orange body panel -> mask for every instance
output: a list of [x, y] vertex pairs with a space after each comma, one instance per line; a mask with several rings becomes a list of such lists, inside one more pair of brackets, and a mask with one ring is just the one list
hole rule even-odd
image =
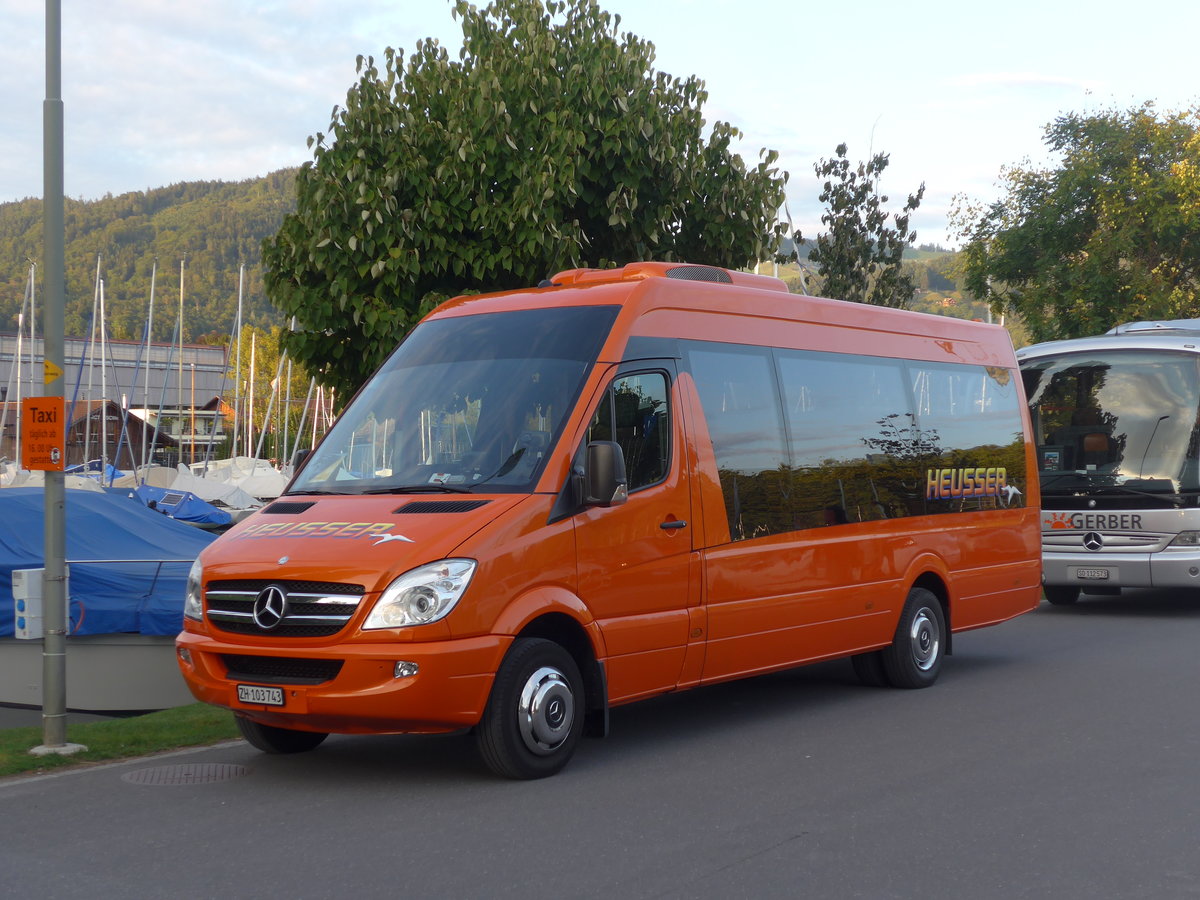
[[[726, 510], [730, 489], [696, 381], [677, 353], [643, 361], [629, 349], [686, 341], [975, 366], [1015, 374], [1016, 362], [1006, 332], [993, 326], [786, 294], [776, 280], [730, 272], [728, 284], [672, 280], [673, 264], [646, 263], [606, 272], [579, 270], [559, 274], [550, 288], [453, 299], [430, 315], [433, 321], [509, 311], [594, 306], [620, 307], [589, 371], [530, 492], [491, 492], [482, 483], [464, 499], [482, 501], [457, 513], [403, 511], [420, 495], [290, 496], [236, 526], [202, 553], [203, 585], [338, 583], [362, 588], [346, 627], [326, 636], [304, 637], [231, 630], [209, 619], [188, 619], [178, 640], [183, 674], [195, 696], [269, 725], [298, 730], [351, 733], [448, 731], [479, 723], [504, 654], [520, 635], [550, 636], [569, 647], [584, 669], [593, 664], [606, 691], [591, 706], [622, 703], [658, 693], [881, 648], [891, 643], [906, 596], [916, 584], [932, 589], [944, 605], [950, 630], [961, 631], [999, 622], [1035, 608], [1041, 592], [1037, 478], [1029, 477], [1018, 501], [943, 513], [812, 525], [734, 540]], [[631, 492], [625, 504], [572, 506], [565, 501], [595, 412], [614, 378], [641, 365], [670, 374], [669, 468], [661, 480]], [[470, 584], [450, 614], [431, 624], [363, 631], [363, 623], [389, 584], [411, 570], [446, 559], [473, 560]], [[237, 675], [243, 658], [269, 663], [332, 661], [337, 675], [317, 684]], [[1004, 483], [977, 463], [945, 474], [945, 484], [968, 495]], [[277, 708], [239, 702], [236, 684], [280, 684], [285, 704]], [[1020, 402], [1026, 472], [1036, 473], [1026, 409]], [[417, 675], [397, 674], [397, 663], [415, 663]], [[457, 501], [460, 495], [441, 492], [432, 499]]]

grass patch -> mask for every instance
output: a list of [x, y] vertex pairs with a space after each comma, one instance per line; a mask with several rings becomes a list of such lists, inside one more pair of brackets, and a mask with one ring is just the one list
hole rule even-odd
[[22, 774], [34, 774], [92, 763], [129, 758], [187, 747], [211, 744], [239, 736], [232, 714], [227, 710], [201, 703], [194, 704], [132, 717], [67, 725], [66, 742], [86, 745], [88, 749], [69, 756], [58, 755], [36, 756], [28, 751], [44, 742], [42, 727], [26, 727], [0, 730], [0, 777]]

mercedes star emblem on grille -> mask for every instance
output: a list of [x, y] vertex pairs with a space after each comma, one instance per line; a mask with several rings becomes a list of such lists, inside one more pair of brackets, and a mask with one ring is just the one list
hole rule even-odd
[[1083, 546], [1090, 551], [1099, 551], [1103, 545], [1103, 538], [1098, 532], [1086, 532], [1083, 537]]
[[278, 627], [286, 616], [288, 611], [288, 602], [286, 590], [281, 585], [271, 584], [261, 590], [254, 601], [253, 610], [253, 620], [260, 629], [268, 631]]

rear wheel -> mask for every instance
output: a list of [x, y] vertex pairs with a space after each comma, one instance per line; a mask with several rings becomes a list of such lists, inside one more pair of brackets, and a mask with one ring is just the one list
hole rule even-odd
[[327, 738], [328, 733], [299, 731], [260, 724], [240, 715], [235, 715], [235, 722], [244, 739], [253, 746], [263, 752], [275, 754], [288, 754], [306, 752], [315, 748]]
[[884, 669], [891, 685], [903, 688], [922, 688], [932, 685], [937, 679], [944, 655], [946, 630], [945, 619], [940, 601], [932, 592], [923, 588], [912, 588], [903, 608], [892, 645], [881, 651]]
[[555, 774], [565, 766], [577, 746], [584, 725], [584, 692], [578, 667], [569, 653], [554, 641], [537, 638], [516, 640], [500, 666], [485, 710], [475, 734], [478, 748], [485, 763], [497, 774], [514, 779], [535, 779]]
[[1043, 592], [1048, 602], [1053, 605], [1072, 605], [1076, 603], [1080, 594], [1080, 588], [1068, 585], [1043, 585]]

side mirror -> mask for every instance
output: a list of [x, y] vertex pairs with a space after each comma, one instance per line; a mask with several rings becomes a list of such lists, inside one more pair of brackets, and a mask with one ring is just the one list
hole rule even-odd
[[311, 454], [311, 449], [305, 448], [296, 451], [292, 460], [293, 471], [298, 471], [307, 457]]
[[610, 507], [624, 504], [628, 497], [628, 487], [623, 453], [619, 444], [611, 441], [595, 441], [588, 444], [586, 451], [583, 504], [590, 506]]

